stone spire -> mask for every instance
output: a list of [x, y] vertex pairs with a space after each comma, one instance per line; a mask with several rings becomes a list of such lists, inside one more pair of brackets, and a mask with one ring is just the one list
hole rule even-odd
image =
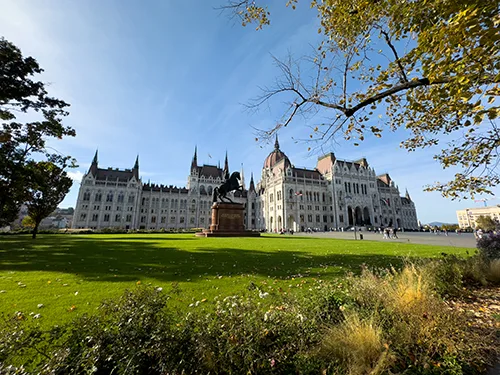
[[255, 187], [254, 183], [253, 172], [251, 174], [251, 178], [249, 187], [249, 191], [251, 192], [255, 192]]
[[278, 139], [278, 134], [276, 134], [275, 146], [275, 150], [279, 150], [280, 147]]
[[139, 156], [137, 155], [135, 163], [132, 172], [133, 170], [133, 176], [137, 179], [135, 180], [139, 180]]
[[227, 150], [226, 152], [224, 165], [223, 174], [224, 179], [228, 179], [230, 174], [229, 170], [228, 161]]
[[406, 190], [405, 196], [410, 202], [411, 200], [411, 198], [407, 189]]
[[96, 151], [90, 167], [89, 169], [89, 173], [92, 173], [93, 176], [95, 176], [97, 175], [98, 163], [98, 151], [96, 148]]
[[198, 164], [197, 166], [197, 146], [195, 146], [194, 156], [193, 157], [191, 167], [191, 171], [192, 171], [197, 168]]

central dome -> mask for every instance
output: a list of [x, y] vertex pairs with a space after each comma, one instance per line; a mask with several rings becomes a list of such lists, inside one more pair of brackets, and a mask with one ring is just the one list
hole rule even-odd
[[284, 167], [285, 169], [291, 165], [290, 161], [286, 155], [286, 154], [282, 152], [279, 148], [279, 144], [277, 136], [276, 135], [275, 147], [273, 151], [268, 155], [264, 162], [264, 164], [263, 168], [272, 168], [277, 164], [283, 160], [284, 160]]

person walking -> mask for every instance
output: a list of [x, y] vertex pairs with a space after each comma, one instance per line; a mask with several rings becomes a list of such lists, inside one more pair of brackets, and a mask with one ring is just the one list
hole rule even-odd
[[397, 228], [393, 227], [395, 228], [392, 228], [392, 238], [395, 239], [399, 239], [397, 235]]

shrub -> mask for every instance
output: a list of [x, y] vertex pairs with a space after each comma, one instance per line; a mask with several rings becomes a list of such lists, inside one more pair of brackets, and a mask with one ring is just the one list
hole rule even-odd
[[499, 284], [500, 282], [500, 259], [494, 259], [489, 262], [486, 274], [486, 279], [491, 282], [495, 284]]
[[454, 255], [448, 255], [443, 253], [443, 257], [440, 259], [430, 261], [421, 265], [421, 268], [427, 279], [431, 280], [432, 287], [440, 296], [460, 296], [463, 292], [464, 279], [468, 268], [470, 273], [469, 278], [476, 279], [476, 274], [473, 267], [467, 265], [468, 259], [460, 258]]
[[491, 234], [489, 235], [485, 235], [477, 241], [477, 246], [480, 255], [489, 260], [496, 259], [500, 259], [500, 234]]

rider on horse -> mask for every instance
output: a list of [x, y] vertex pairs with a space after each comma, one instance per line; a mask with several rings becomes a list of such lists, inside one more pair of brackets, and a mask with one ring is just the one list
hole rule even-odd
[[227, 198], [227, 193], [234, 191], [242, 191], [242, 187], [239, 182], [241, 178], [240, 173], [236, 171], [237, 172], [233, 172], [229, 178], [226, 178], [226, 180], [221, 186], [214, 189], [213, 196], [213, 203], [217, 202], [218, 198], [222, 203], [225, 199], [232, 203], [234, 203], [228, 196]]

